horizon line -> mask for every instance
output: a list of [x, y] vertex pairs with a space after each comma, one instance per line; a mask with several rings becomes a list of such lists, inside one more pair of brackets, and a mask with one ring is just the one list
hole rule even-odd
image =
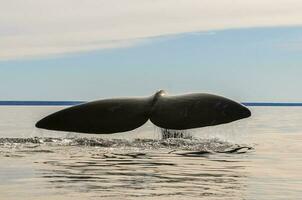
[[[8, 100], [6, 101], [0, 100], [0, 106], [69, 106], [76, 105], [88, 102], [89, 101], [18, 101]], [[286, 106], [290, 107], [297, 106], [302, 106], [302, 101], [301, 103], [279, 102], [241, 102], [243, 105], [252, 107], [255, 106]]]

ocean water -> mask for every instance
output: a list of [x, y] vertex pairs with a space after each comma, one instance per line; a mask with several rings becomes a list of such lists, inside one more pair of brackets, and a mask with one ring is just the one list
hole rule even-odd
[[0, 106], [0, 200], [26, 199], [40, 200], [65, 199], [185, 199], [249, 200], [302, 199], [302, 107], [250, 107], [253, 114], [251, 118], [220, 126], [203, 128], [187, 131], [186, 138], [162, 139], [161, 130], [148, 123], [136, 130], [124, 133], [109, 135], [92, 135], [47, 131], [34, 128], [35, 122], [45, 116], [64, 107], [60, 106]]

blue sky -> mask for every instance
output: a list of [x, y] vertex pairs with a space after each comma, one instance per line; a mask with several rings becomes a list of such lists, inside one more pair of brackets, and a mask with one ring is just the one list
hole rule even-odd
[[130, 45], [113, 48], [87, 51], [76, 53], [35, 57], [18, 58], [0, 61], [0, 100], [89, 100], [121, 96], [139, 96], [150, 95], [159, 89], [164, 89], [173, 94], [193, 92], [206, 92], [220, 94], [241, 101], [282, 102], [302, 102], [302, 94], [301, 90], [302, 82], [302, 27], [298, 26], [287, 27], [282, 26], [278, 27], [232, 29], [213, 31], [191, 32], [177, 34], [168, 34], [164, 36], [149, 37]]
[[221, 94], [240, 101], [301, 102], [300, 88], [302, 35], [302, 0], [296, 0], [176, 0], [88, 0], [84, 1], [80, 0], [15, 0], [2, 2], [0, 8], [0, 100], [86, 100], [122, 96], [137, 96], [150, 95], [160, 89], [165, 89], [172, 94], [195, 92], [205, 92]]

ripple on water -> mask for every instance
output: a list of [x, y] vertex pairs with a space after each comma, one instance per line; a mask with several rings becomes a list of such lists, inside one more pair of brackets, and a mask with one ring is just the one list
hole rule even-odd
[[140, 139], [132, 140], [89, 138], [36, 138], [0, 138], [1, 155], [14, 159], [31, 160], [35, 169], [35, 176], [33, 180], [39, 183], [40, 189], [51, 191], [55, 191], [54, 194], [62, 194], [74, 195], [78, 197], [89, 194], [89, 197], [116, 198], [124, 197], [129, 199], [142, 198], [168, 198], [175, 199], [207, 197], [205, 199], [227, 199], [240, 198], [244, 192], [246, 187], [243, 180], [246, 176], [243, 163], [238, 157], [252, 150], [250, 146], [233, 144], [215, 139], [202, 140], [198, 139], [166, 139], [162, 140]]
[[160, 149], [162, 148], [180, 150], [205, 151], [229, 153], [233, 153], [245, 148], [251, 151], [252, 147], [245, 146], [234, 144], [224, 141], [217, 139], [198, 139], [190, 138], [192, 139], [173, 138], [157, 140], [153, 139], [137, 139], [133, 140], [117, 139], [90, 138], [47, 138], [34, 137], [30, 138], [0, 138], [0, 144], [2, 148], [7, 147], [19, 147], [34, 148], [38, 147], [42, 145], [47, 146], [79, 146], [102, 147], [118, 148], [131, 147], [143, 149]]

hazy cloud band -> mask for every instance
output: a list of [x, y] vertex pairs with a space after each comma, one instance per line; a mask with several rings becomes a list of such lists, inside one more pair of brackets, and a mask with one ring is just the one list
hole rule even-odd
[[37, 0], [14, 0], [10, 1], [0, 0], [0, 59], [12, 59], [33, 56], [42, 56], [107, 48], [114, 48], [132, 45], [144, 38], [172, 34], [201, 31], [235, 28], [300, 25], [302, 24], [302, 0], [296, 0], [109, 0]]

